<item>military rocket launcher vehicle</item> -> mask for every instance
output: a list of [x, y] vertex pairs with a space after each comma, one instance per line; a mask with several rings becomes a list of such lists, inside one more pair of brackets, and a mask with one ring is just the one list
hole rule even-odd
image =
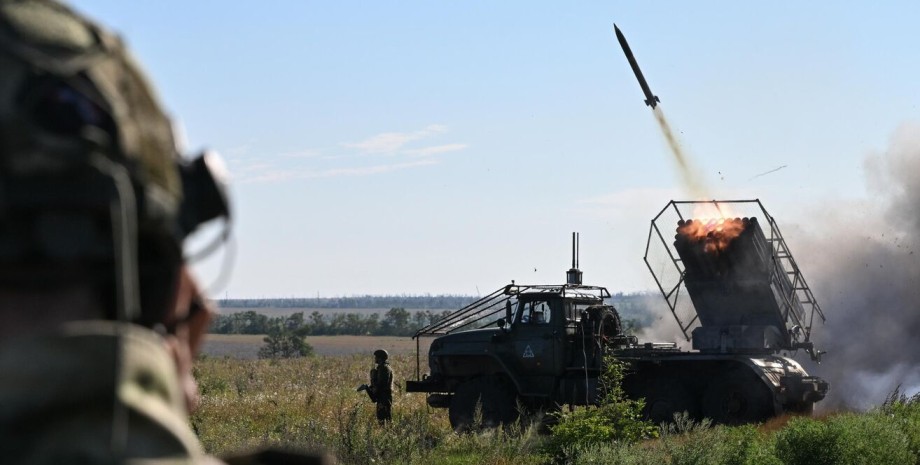
[[[645, 415], [655, 422], [668, 421], [678, 412], [727, 424], [759, 422], [785, 412], [809, 413], [825, 395], [829, 384], [809, 374], [787, 354], [802, 349], [816, 359], [821, 355], [809, 340], [815, 317], [825, 319], [772, 217], [756, 201], [670, 202], [652, 222], [644, 258], [685, 339], [692, 342], [693, 350], [681, 350], [676, 343], [639, 342], [636, 337], [624, 333], [617, 309], [607, 303], [610, 295], [605, 287], [584, 285], [578, 265], [577, 240], [573, 234], [573, 261], [564, 285], [533, 285], [509, 284], [418, 331], [413, 338], [434, 337], [428, 353], [429, 373], [421, 377], [420, 354], [417, 359], [416, 380], [407, 382], [407, 392], [427, 392], [429, 406], [448, 409], [451, 425], [460, 430], [474, 422], [474, 412], [480, 407], [482, 423], [488, 426], [511, 422], [520, 414], [519, 409], [550, 411], [562, 405], [590, 405], [597, 402], [604, 355], [612, 355], [629, 366], [622, 386], [629, 397], [646, 399]], [[753, 207], [755, 214], [735, 217], [726, 211]]]

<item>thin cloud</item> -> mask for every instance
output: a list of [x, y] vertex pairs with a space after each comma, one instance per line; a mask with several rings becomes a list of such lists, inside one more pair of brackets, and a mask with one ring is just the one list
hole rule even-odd
[[319, 170], [306, 169], [302, 170], [286, 170], [276, 169], [241, 179], [240, 182], [247, 184], [252, 183], [273, 182], [291, 180], [343, 177], [353, 177], [373, 175], [417, 167], [437, 164], [440, 160], [432, 159], [424, 159], [410, 162], [360, 167], [334, 168]]
[[468, 144], [462, 144], [457, 143], [453, 144], [449, 144], [404, 150], [404, 152], [409, 155], [422, 157], [457, 151], [467, 148]]
[[263, 163], [255, 161], [242, 163], [235, 160], [228, 160], [229, 177], [235, 182], [247, 179], [251, 177], [260, 175], [275, 168], [273, 164], [267, 163]]
[[370, 166], [366, 167], [340, 168], [331, 169], [320, 171], [309, 177], [322, 178], [346, 176], [364, 176], [391, 172], [404, 169], [422, 166], [429, 166], [439, 163], [439, 160], [426, 159], [409, 162], [385, 165]]
[[640, 221], [644, 222], [652, 217], [645, 218], [649, 212], [660, 210], [668, 201], [679, 196], [679, 190], [672, 188], [625, 188], [618, 191], [577, 200], [573, 206], [573, 210], [590, 217], [621, 224], [632, 224]]
[[681, 197], [678, 190], [673, 188], [628, 188], [623, 190], [607, 194], [581, 199], [576, 203], [604, 207], [629, 208], [635, 208], [637, 204], [661, 204], [663, 207], [669, 200]]
[[[434, 137], [447, 131], [446, 125], [432, 124], [413, 132], [391, 132], [378, 134], [362, 141], [338, 144], [340, 152], [342, 147], [350, 149], [344, 153], [330, 153], [329, 148], [313, 148], [277, 154], [267, 157], [248, 157], [232, 160], [231, 166], [235, 181], [246, 184], [322, 178], [366, 176], [387, 173], [399, 170], [432, 165], [440, 162], [438, 155], [465, 149], [467, 144], [455, 143], [417, 147], [407, 147], [410, 143], [428, 138]], [[368, 160], [367, 155], [382, 155], [388, 156], [392, 163], [363, 166], [333, 166], [339, 164]]]
[[219, 153], [228, 160], [233, 159], [246, 159], [251, 157], [253, 149], [257, 141], [256, 139], [250, 139], [243, 143], [233, 146], [220, 148]]
[[244, 165], [234, 166], [234, 170], [241, 172], [241, 173], [262, 171], [274, 168], [274, 165], [269, 163], [251, 163]]
[[371, 137], [363, 141], [351, 143], [343, 143], [342, 147], [357, 149], [363, 153], [368, 154], [391, 154], [400, 151], [404, 146], [410, 142], [426, 138], [446, 131], [446, 126], [436, 124], [432, 124], [419, 131], [409, 132], [394, 132], [382, 133]]
[[303, 150], [283, 153], [278, 155], [278, 157], [299, 159], [300, 158], [314, 158], [322, 154], [320, 151], [315, 149], [307, 149]]

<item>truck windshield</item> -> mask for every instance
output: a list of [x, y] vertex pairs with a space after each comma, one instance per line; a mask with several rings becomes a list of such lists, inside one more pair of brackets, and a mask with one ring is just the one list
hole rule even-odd
[[522, 324], [530, 324], [534, 325], [543, 324], [549, 324], [552, 314], [549, 303], [546, 301], [528, 301], [519, 303], [516, 321]]

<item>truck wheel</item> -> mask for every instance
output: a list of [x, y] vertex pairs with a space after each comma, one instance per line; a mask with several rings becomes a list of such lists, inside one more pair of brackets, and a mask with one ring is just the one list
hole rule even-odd
[[775, 414], [772, 396], [762, 380], [752, 373], [741, 369], [735, 369], [727, 373], [724, 377], [716, 376], [708, 385], [703, 397], [703, 414], [708, 418], [712, 419], [714, 423], [734, 425], [749, 423], [764, 422]]
[[691, 419], [700, 419], [700, 402], [690, 389], [681, 384], [679, 380], [672, 378], [655, 378], [639, 395], [645, 398], [645, 405], [644, 414], [655, 424], [673, 421], [675, 413], [687, 412]]
[[622, 326], [618, 315], [605, 308], [599, 307], [588, 308], [588, 317], [582, 323], [585, 325], [584, 332], [606, 340], [612, 339], [622, 334]]
[[[500, 425], [513, 423], [518, 418], [517, 395], [513, 388], [498, 377], [489, 376], [476, 378], [462, 383], [456, 390], [452, 398], [449, 408], [449, 417], [451, 425], [455, 431], [462, 432], [478, 428], [492, 428]], [[480, 411], [480, 418], [476, 417], [477, 406]]]

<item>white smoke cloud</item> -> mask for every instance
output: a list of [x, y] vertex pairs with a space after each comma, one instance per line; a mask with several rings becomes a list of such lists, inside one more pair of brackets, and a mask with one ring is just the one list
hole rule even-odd
[[870, 199], [842, 209], [833, 205], [806, 230], [799, 242], [797, 257], [827, 317], [827, 325], [816, 324], [814, 338], [818, 346], [828, 352], [820, 366], [810, 367], [809, 371], [831, 382], [828, 397], [820, 406], [825, 409], [844, 408], [864, 408], [881, 403], [887, 394], [899, 385], [908, 392], [916, 392], [920, 387], [920, 214], [920, 125], [909, 124], [896, 129], [885, 152], [871, 154], [865, 161]]

